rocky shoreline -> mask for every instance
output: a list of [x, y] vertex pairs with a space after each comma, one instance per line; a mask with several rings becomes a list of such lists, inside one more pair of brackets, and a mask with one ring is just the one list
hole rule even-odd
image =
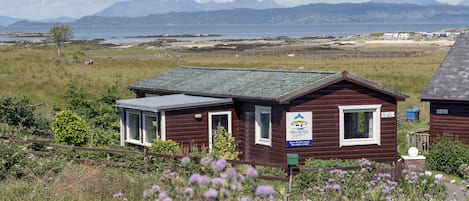
[[0, 33], [0, 35], [2, 35], [14, 38], [23, 38], [28, 37], [32, 38], [39, 37], [37, 38], [44, 37], [49, 37], [50, 35], [49, 33], [33, 32], [30, 33], [26, 32], [9, 32], [7, 33]]
[[131, 36], [127, 36], [123, 38], [184, 38], [203, 37], [219, 37], [223, 35], [219, 34], [156, 34], [154, 35], [149, 35]]

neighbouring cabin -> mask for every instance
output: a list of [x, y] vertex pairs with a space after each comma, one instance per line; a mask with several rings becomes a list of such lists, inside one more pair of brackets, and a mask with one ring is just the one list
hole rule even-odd
[[433, 143], [436, 138], [445, 133], [458, 136], [458, 138], [469, 144], [469, 33], [462, 33], [449, 51], [430, 81], [421, 96], [421, 101], [428, 101], [430, 104], [430, 139]]
[[217, 125], [221, 125], [235, 137], [242, 159], [278, 163], [286, 163], [286, 153], [298, 153], [301, 162], [307, 158], [328, 159], [353, 159], [366, 158], [379, 162], [394, 163], [397, 159], [397, 101], [405, 101], [406, 95], [382, 86], [358, 76], [349, 73], [248, 69], [187, 67], [178, 67], [164, 74], [138, 82], [128, 87], [136, 93], [138, 98], [134, 99], [117, 101], [117, 106], [121, 112], [121, 145], [147, 145], [155, 138], [164, 140], [172, 139], [186, 146], [194, 144], [211, 149], [212, 141]]

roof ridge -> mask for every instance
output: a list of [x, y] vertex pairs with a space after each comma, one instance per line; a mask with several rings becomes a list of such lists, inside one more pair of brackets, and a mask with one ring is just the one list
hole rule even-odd
[[325, 74], [335, 74], [339, 72], [331, 71], [316, 71], [296, 70], [279, 69], [259, 68], [239, 68], [233, 67], [235, 68], [217, 67], [206, 67], [186, 66], [179, 66], [181, 67], [176, 67], [179, 68], [193, 69], [212, 70], [223, 70], [242, 71], [250, 71], [269, 72], [282, 72], [301, 73], [306, 73]]

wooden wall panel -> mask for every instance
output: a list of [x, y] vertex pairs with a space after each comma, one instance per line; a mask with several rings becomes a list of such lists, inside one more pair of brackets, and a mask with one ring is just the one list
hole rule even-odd
[[[445, 133], [457, 135], [459, 139], [466, 143], [469, 143], [469, 103], [451, 102], [430, 102], [430, 139], [432, 143], [440, 136]], [[448, 114], [436, 114], [436, 109], [448, 109]]]

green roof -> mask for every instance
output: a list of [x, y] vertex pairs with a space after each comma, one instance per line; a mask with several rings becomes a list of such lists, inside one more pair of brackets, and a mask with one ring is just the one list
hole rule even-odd
[[224, 97], [257, 100], [273, 101], [281, 103], [293, 99], [334, 82], [345, 79], [346, 74], [350, 78], [382, 91], [389, 92], [391, 96], [405, 98], [404, 94], [385, 88], [377, 84], [357, 76], [346, 73], [307, 71], [299, 71], [279, 70], [257, 69], [221, 68], [189, 67], [178, 67], [168, 72], [136, 83], [130, 86], [129, 89], [134, 90], [141, 90], [149, 92], [179, 93], [184, 94], [217, 97]]

